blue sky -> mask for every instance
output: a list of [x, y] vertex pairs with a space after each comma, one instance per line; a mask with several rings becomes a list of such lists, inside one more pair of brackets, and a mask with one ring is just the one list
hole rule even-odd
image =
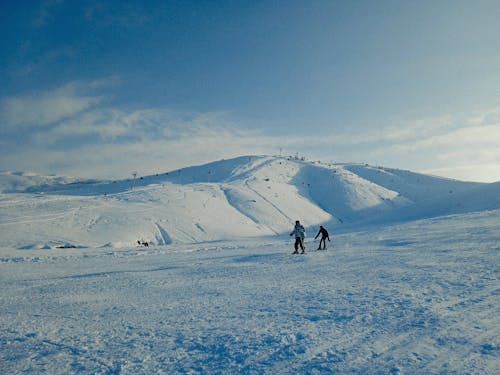
[[500, 1], [90, 1], [49, 0], [45, 1], [3, 1], [0, 5], [0, 169], [94, 177], [126, 177], [133, 169], [145, 174], [246, 154], [287, 154], [331, 162], [364, 162], [470, 180], [500, 181]]

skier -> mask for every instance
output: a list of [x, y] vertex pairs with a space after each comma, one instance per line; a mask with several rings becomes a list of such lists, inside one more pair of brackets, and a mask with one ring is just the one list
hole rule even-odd
[[[327, 230], [322, 226], [321, 225], [317, 235], [315, 237], [316, 240], [321, 233], [321, 237], [322, 236], [320, 240], [319, 246], [317, 250], [321, 250], [326, 250], [326, 238], [330, 242], [329, 234]], [[323, 244], [323, 249], [322, 248], [322, 242]]]
[[304, 228], [300, 223], [298, 219], [295, 223], [295, 225], [293, 230], [290, 234], [290, 236], [295, 236], [295, 242], [294, 246], [295, 250], [292, 254], [298, 254], [299, 245], [302, 251], [302, 254], [305, 254], [304, 240], [305, 236], [305, 230]]

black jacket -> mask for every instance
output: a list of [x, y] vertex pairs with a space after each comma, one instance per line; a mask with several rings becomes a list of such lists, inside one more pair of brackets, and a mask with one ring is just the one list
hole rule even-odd
[[320, 228], [320, 231], [319, 229], [318, 233], [315, 238], [317, 238], [321, 233], [322, 237], [323, 238], [329, 238], [329, 234], [327, 230], [324, 228]]

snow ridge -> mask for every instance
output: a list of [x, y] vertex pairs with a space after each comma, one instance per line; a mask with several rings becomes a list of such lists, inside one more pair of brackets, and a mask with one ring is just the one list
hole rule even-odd
[[0, 182], [3, 192], [0, 196], [0, 233], [3, 247], [28, 248], [123, 246], [132, 246], [139, 241], [154, 245], [164, 245], [172, 243], [193, 243], [231, 238], [252, 237], [288, 233], [294, 220], [300, 220], [312, 233], [321, 223], [339, 231], [370, 225], [379, 225], [438, 216], [500, 208], [500, 184], [483, 184], [458, 181], [387, 168], [356, 164], [327, 164], [274, 156], [242, 156], [158, 174], [117, 181], [95, 181], [2, 172]]

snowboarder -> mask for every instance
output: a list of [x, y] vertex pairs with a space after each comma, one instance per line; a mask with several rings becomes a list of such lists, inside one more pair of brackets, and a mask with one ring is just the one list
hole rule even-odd
[[298, 254], [298, 249], [300, 245], [300, 247], [303, 255], [305, 252], [304, 242], [305, 234], [305, 230], [304, 228], [300, 223], [298, 219], [295, 223], [294, 229], [293, 230], [290, 234], [290, 236], [295, 236], [295, 242], [294, 246], [295, 250], [293, 254]]
[[[326, 238], [330, 242], [329, 234], [327, 230], [322, 226], [321, 225], [317, 235], [315, 237], [316, 240], [321, 233], [321, 237], [322, 236], [320, 240], [319, 246], [317, 250], [326, 250]], [[322, 245], [323, 243], [323, 247], [322, 249]]]

